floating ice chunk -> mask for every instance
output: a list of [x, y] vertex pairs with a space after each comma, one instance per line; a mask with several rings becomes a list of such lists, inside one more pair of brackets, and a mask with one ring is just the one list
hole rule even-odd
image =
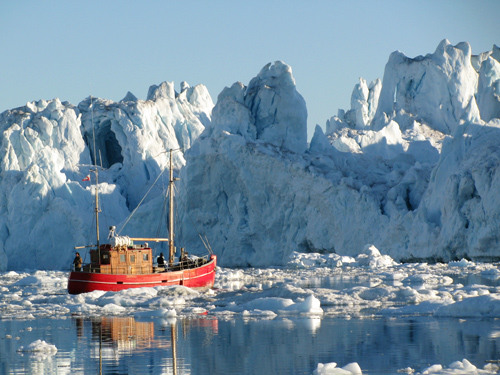
[[466, 358], [461, 361], [457, 361], [452, 363], [446, 368], [439, 364], [433, 365], [425, 369], [420, 373], [416, 374], [429, 375], [465, 375], [463, 374], [479, 375], [498, 374], [498, 370], [500, 370], [500, 367], [494, 364], [490, 364], [486, 365], [483, 369], [479, 369], [469, 361]]
[[363, 290], [359, 293], [359, 297], [363, 299], [363, 300], [378, 301], [382, 300], [388, 296], [390, 295], [390, 291], [388, 288], [384, 287], [370, 287], [372, 288], [367, 288]]
[[449, 367], [453, 369], [458, 369], [468, 371], [476, 371], [477, 369], [477, 367], [471, 364], [467, 359], [463, 359], [463, 361], [457, 361], [452, 363]]
[[367, 244], [364, 248], [361, 254], [356, 257], [356, 260], [359, 266], [366, 266], [370, 268], [378, 268], [394, 266], [396, 263], [390, 256], [386, 255], [381, 255], [380, 251], [372, 244]]
[[408, 368], [399, 369], [398, 372], [399, 373], [403, 373], [412, 374], [416, 371], [410, 367], [406, 367]]
[[460, 301], [440, 307], [435, 314], [437, 316], [464, 317], [496, 317], [500, 316], [500, 294], [488, 294], [479, 296], [467, 298], [461, 301]]
[[415, 274], [417, 275], [412, 275], [404, 279], [402, 283], [409, 285], [416, 286], [420, 289], [432, 289], [436, 288], [440, 286], [444, 286], [453, 284], [453, 279], [448, 276], [437, 275], [431, 274]]
[[107, 315], [119, 315], [123, 314], [126, 310], [124, 307], [111, 303], [106, 305], [102, 308], [102, 312]]
[[381, 310], [380, 313], [384, 315], [396, 316], [397, 315], [432, 315], [436, 313], [440, 309], [445, 306], [453, 302], [447, 299], [442, 301], [430, 300], [424, 301], [415, 305], [408, 305], [398, 308], [393, 307]]
[[287, 310], [296, 312], [304, 314], [310, 314], [317, 315], [315, 314], [323, 315], [323, 310], [320, 306], [320, 301], [314, 295], [310, 295], [302, 302], [298, 302], [292, 305], [288, 306]]
[[360, 366], [355, 362], [349, 364], [341, 368], [336, 368], [337, 364], [334, 362], [325, 364], [321, 363], [318, 364], [317, 369], [313, 373], [313, 375], [358, 375], [362, 373]]
[[443, 370], [443, 366], [439, 364], [435, 364], [425, 369], [422, 374], [435, 374], [439, 373]]
[[144, 306], [145, 307], [149, 307], [151, 299], [156, 297], [159, 294], [155, 288], [148, 288], [135, 288], [127, 289], [117, 292], [108, 292], [103, 295], [96, 300], [95, 303], [101, 306], [109, 304], [113, 304], [118, 306], [127, 307], [133, 306], [138, 307]]
[[465, 259], [461, 259], [460, 261], [453, 261], [449, 262], [450, 267], [451, 266], [462, 267], [466, 267], [475, 263], [469, 261]]
[[37, 277], [33, 276], [27, 276], [11, 285], [16, 286], [21, 286], [34, 285], [38, 285], [40, 284], [40, 280]]
[[497, 268], [490, 268], [492, 269], [488, 269], [481, 272], [481, 276], [491, 280], [496, 280], [500, 278], [500, 270]]
[[340, 267], [347, 263], [351, 263], [356, 262], [354, 258], [347, 256], [341, 256], [337, 254], [333, 253], [328, 254], [312, 253], [306, 253], [292, 252], [289, 259], [288, 265], [292, 266], [307, 268], [319, 266], [330, 267]]
[[230, 303], [226, 309], [236, 312], [240, 312], [246, 315], [262, 315], [285, 314], [295, 314], [318, 315], [323, 315], [323, 310], [320, 306], [320, 301], [312, 295], [310, 295], [302, 301], [294, 302], [291, 298], [273, 297], [264, 297], [255, 299], [242, 304]]
[[283, 311], [287, 309], [294, 304], [292, 300], [287, 298], [271, 297], [265, 298], [258, 298], [245, 304], [245, 310], [258, 310], [265, 311], [265, 310], [277, 312], [279, 311]]
[[317, 367], [317, 368], [313, 373], [313, 375], [323, 375], [334, 374], [333, 370], [334, 371], [338, 370], [337, 365], [337, 363], [333, 362], [329, 363], [325, 363], [327, 364], [319, 363]]

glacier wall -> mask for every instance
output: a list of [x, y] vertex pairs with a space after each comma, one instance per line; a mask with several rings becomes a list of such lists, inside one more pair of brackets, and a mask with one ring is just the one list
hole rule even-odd
[[[197, 245], [196, 231], [203, 230], [225, 266], [283, 264], [291, 250], [329, 252], [351, 255], [358, 254], [366, 243], [372, 243], [397, 260], [427, 259], [446, 260], [468, 257], [487, 260], [500, 257], [500, 246], [497, 233], [500, 209], [496, 193], [498, 189], [499, 121], [493, 117], [499, 102], [496, 87], [500, 81], [497, 66], [498, 47], [480, 56], [472, 56], [470, 47], [466, 42], [453, 46], [444, 39], [433, 54], [410, 59], [397, 51], [390, 56], [383, 79], [368, 84], [363, 78], [354, 88], [349, 111], [341, 111], [326, 123], [326, 135], [318, 126], [307, 151], [286, 147], [282, 136], [259, 138], [255, 130], [259, 115], [247, 99], [254, 91], [264, 90], [271, 99], [277, 95], [280, 85], [268, 83], [262, 73], [247, 87], [239, 82], [222, 92], [213, 111], [212, 122], [185, 156], [186, 164], [181, 173], [182, 187], [183, 237], [193, 246]], [[290, 101], [280, 95], [282, 114], [289, 111], [289, 136], [295, 135], [301, 143], [307, 110], [295, 102], [297, 92], [289, 90]], [[278, 61], [273, 67], [282, 71], [278, 76], [288, 84], [294, 81], [290, 70]], [[274, 103], [262, 96], [259, 109], [267, 113]]]
[[500, 123], [500, 48], [472, 56], [468, 43], [451, 44], [445, 39], [432, 54], [410, 58], [397, 51], [390, 55], [383, 78], [369, 83], [361, 78], [352, 91], [350, 110], [341, 110], [326, 122], [326, 133], [318, 125], [309, 145], [307, 141], [307, 108], [303, 97], [297, 92], [291, 67], [280, 61], [267, 65], [246, 85], [238, 82], [220, 92], [215, 107], [204, 85], [192, 87], [183, 82], [178, 93], [171, 82], [151, 86], [145, 101], [129, 93], [119, 102], [89, 97], [76, 106], [57, 100], [33, 102], [0, 114], [1, 141], [0, 164], [0, 270], [45, 269], [67, 269], [74, 255], [73, 246], [91, 244], [95, 235], [93, 216], [94, 189], [83, 180], [94, 162], [103, 166], [99, 173], [99, 190], [102, 203], [101, 238], [106, 237], [108, 224], [120, 227], [159, 175], [160, 181], [122, 233], [137, 236], [156, 236], [163, 205], [162, 188], [166, 184], [167, 149], [185, 150], [174, 154], [174, 164], [179, 177], [177, 246], [186, 246], [190, 252], [203, 252], [199, 233], [207, 237], [222, 266], [261, 266], [283, 264], [292, 251], [334, 252], [355, 256], [369, 243], [398, 260], [426, 259], [445, 260], [467, 257], [487, 260], [500, 257], [500, 247], [497, 233], [500, 213], [499, 191]]

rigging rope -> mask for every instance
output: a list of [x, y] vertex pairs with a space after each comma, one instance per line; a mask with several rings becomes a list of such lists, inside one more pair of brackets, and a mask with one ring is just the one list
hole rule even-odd
[[[168, 215], [167, 216], [168, 209], [167, 205], [168, 199], [168, 193], [164, 195], [164, 196], [162, 208], [159, 219], [157, 228], [155, 234], [157, 237], [161, 237], [163, 234], [162, 229], [164, 229], [164, 226], [162, 226], [165, 217], [165, 221], [167, 221]], [[167, 228], [168, 226], [168, 222], [166, 226]]]
[[157, 177], [153, 184], [150, 187], [139, 203], [129, 216], [123, 225], [117, 233], [119, 235], [128, 223], [137, 210], [141, 205], [145, 199], [157, 182], [166, 169], [163, 169]]

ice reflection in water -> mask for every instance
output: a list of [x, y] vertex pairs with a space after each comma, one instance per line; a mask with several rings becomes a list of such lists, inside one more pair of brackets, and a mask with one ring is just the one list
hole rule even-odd
[[326, 288], [336, 290], [343, 290], [352, 288], [360, 286], [365, 287], [374, 287], [380, 284], [382, 281], [379, 277], [361, 276], [350, 276], [343, 274], [331, 276], [325, 277], [316, 277], [305, 280], [301, 283], [299, 285], [304, 288]]
[[[240, 317], [227, 319], [208, 317], [169, 320], [159, 319], [139, 321], [131, 317], [109, 317], [86, 319], [40, 319], [33, 321], [0, 321], [1, 333], [1, 373], [23, 374], [50, 373], [80, 374], [98, 373], [101, 367], [104, 374], [312, 374], [318, 363], [336, 362], [341, 365], [357, 361], [365, 374], [391, 374], [408, 367], [420, 370], [433, 363], [448, 364], [458, 359], [466, 358], [479, 367], [484, 367], [485, 361], [497, 358], [500, 345], [500, 321], [473, 319], [438, 319], [422, 317], [395, 319], [361, 319], [285, 317], [266, 320]], [[32, 343], [35, 339], [41, 338], [57, 347], [58, 351], [54, 356], [36, 359], [33, 355], [16, 353], [16, 347]], [[174, 347], [175, 341], [176, 361], [173, 361]]]

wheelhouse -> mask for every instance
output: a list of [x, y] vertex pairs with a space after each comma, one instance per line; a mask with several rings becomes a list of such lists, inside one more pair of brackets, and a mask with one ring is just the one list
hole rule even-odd
[[116, 246], [114, 247], [108, 244], [100, 246], [99, 250], [95, 249], [90, 250], [90, 264], [84, 266], [84, 271], [89, 272], [111, 274], [128, 274], [132, 275], [145, 274], [149, 274], [153, 272], [153, 264], [152, 249], [146, 244], [138, 245]]

